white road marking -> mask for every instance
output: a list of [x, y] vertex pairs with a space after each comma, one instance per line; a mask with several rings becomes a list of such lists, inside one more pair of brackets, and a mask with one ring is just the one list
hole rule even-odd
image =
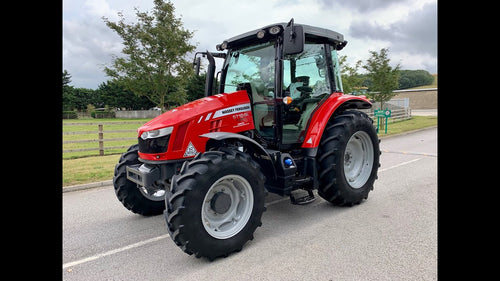
[[400, 163], [384, 169], [379, 169], [378, 172], [381, 172], [389, 170], [395, 168], [409, 164], [417, 161], [422, 159], [423, 158], [419, 158], [415, 159], [408, 161]]
[[77, 265], [91, 261], [96, 260], [100, 258], [118, 253], [134, 248], [138, 247], [169, 237], [169, 236], [170, 235], [167, 234], [145, 240], [132, 244], [119, 248], [115, 249], [102, 253], [92, 256], [71, 262], [70, 262], [63, 264], [63, 269], [64, 269]]
[[419, 155], [431, 157], [437, 157], [439, 156], [435, 153], [426, 153], [422, 152], [408, 151], [398, 151], [384, 150], [380, 150], [384, 153], [394, 153], [398, 154], [415, 155]]

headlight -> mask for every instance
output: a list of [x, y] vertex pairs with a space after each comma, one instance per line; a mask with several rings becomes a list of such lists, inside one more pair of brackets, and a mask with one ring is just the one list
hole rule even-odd
[[261, 30], [257, 32], [257, 38], [262, 39], [265, 35], [265, 31], [263, 30]]
[[270, 28], [269, 29], [269, 33], [273, 35], [274, 35], [278, 34], [281, 30], [282, 29], [278, 26], [274, 26]]
[[156, 130], [148, 131], [142, 133], [140, 137], [144, 140], [148, 139], [157, 138], [171, 134], [173, 130], [173, 126], [169, 127], [168, 127]]

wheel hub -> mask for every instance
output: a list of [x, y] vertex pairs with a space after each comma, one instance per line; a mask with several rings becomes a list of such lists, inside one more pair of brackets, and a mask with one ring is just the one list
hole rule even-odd
[[228, 175], [219, 179], [210, 187], [205, 196], [202, 206], [201, 213], [201, 217], [203, 225], [208, 234], [217, 239], [227, 239], [239, 233], [246, 225], [251, 215], [253, 208], [253, 194], [252, 187], [246, 179], [238, 175]]
[[230, 195], [227, 194], [223, 192], [217, 192], [213, 197], [211, 200], [210, 205], [212, 210], [219, 214], [223, 214], [227, 212], [231, 206], [232, 201]]
[[370, 176], [372, 170], [374, 157], [374, 153], [372, 141], [367, 133], [363, 131], [358, 131], [351, 136], [347, 143], [344, 155], [344, 169], [345, 177], [349, 185], [354, 189], [361, 188], [366, 183]]
[[344, 162], [346, 166], [349, 166], [351, 163], [351, 159], [352, 157], [351, 152], [349, 146], [346, 150], [344, 157]]

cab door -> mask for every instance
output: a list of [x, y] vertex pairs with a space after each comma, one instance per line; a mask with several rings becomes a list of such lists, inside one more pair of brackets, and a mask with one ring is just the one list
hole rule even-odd
[[305, 43], [303, 52], [298, 54], [285, 56], [283, 60], [283, 72], [284, 96], [288, 96], [292, 98], [292, 102], [288, 105], [284, 105], [283, 119], [282, 142], [284, 144], [302, 143], [304, 140], [306, 128], [311, 115], [321, 101], [337, 90], [335, 86], [335, 78], [333, 72], [333, 64], [330, 46], [324, 44], [310, 43]]
[[251, 93], [252, 111], [255, 128], [261, 137], [271, 143], [275, 143], [275, 129], [276, 125], [275, 118], [275, 78], [276, 74], [275, 69], [275, 42], [267, 42], [260, 44], [254, 45], [231, 51], [225, 64], [226, 72], [224, 79], [223, 92], [230, 93], [240, 89], [245, 89]]

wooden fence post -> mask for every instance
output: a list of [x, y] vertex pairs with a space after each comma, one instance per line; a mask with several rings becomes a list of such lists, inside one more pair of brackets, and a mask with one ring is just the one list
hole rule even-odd
[[100, 156], [104, 156], [104, 152], [103, 137], [103, 124], [98, 124], [98, 128], [99, 132], [98, 134], [99, 138], [99, 154]]

